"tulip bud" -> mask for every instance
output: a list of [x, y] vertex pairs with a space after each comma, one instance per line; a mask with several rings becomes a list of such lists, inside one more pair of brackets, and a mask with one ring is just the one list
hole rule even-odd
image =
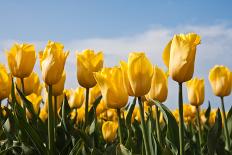
[[70, 95], [68, 101], [71, 109], [72, 108], [79, 108], [81, 107], [83, 103], [85, 98], [84, 93], [85, 89], [80, 87], [78, 88], [75, 89], [77, 90], [70, 90]]
[[34, 65], [36, 61], [36, 54], [34, 45], [30, 44], [17, 44], [17, 43], [13, 45], [9, 52], [7, 52], [8, 65], [13, 76], [20, 78], [24, 78], [29, 76], [31, 73], [34, 67]]
[[[32, 105], [34, 110], [37, 115], [39, 112], [40, 104], [42, 100], [42, 96], [38, 96], [34, 93], [33, 93], [28, 96], [25, 97], [32, 103]], [[31, 118], [31, 114], [27, 109], [26, 113], [28, 118]]]
[[44, 123], [46, 121], [48, 117], [48, 112], [47, 114], [46, 108], [42, 108], [40, 111], [39, 117]]
[[224, 66], [220, 66], [216, 65], [210, 70], [209, 75], [209, 79], [213, 92], [216, 96], [222, 97], [230, 95], [232, 86], [232, 73], [229, 68], [228, 68]]
[[[36, 93], [40, 86], [40, 82], [38, 74], [34, 72], [33, 72], [30, 74], [31, 75], [23, 79], [24, 85], [24, 93], [26, 96], [32, 94], [32, 93]], [[21, 79], [19, 78], [17, 78], [16, 81], [17, 86], [20, 88], [21, 88]]]
[[198, 106], [202, 105], [202, 104], [204, 101], [205, 94], [204, 89], [204, 79], [201, 79], [195, 78], [188, 81], [187, 80], [186, 87], [187, 85], [188, 98], [191, 105]]
[[40, 64], [42, 72], [42, 77], [44, 81], [47, 85], [53, 85], [57, 83], [61, 79], [63, 72], [66, 59], [69, 54], [69, 52], [64, 52], [64, 47], [61, 43], [51, 42], [53, 41], [48, 41], [48, 43], [44, 51], [39, 53], [40, 59]]
[[196, 49], [197, 45], [200, 44], [200, 36], [194, 33], [189, 33], [187, 34], [183, 34], [175, 35], [165, 48], [162, 57], [165, 64], [167, 66], [169, 70], [169, 74], [172, 78], [174, 80], [180, 83], [190, 80], [192, 77], [194, 72], [194, 68]]
[[151, 83], [153, 74], [153, 67], [152, 65], [146, 56], [145, 53], [133, 52], [134, 53], [130, 53], [128, 61], [128, 78], [130, 82], [134, 95], [137, 97], [146, 95], [149, 91], [151, 87]]
[[102, 127], [102, 131], [103, 137], [106, 142], [110, 142], [114, 141], [115, 137], [116, 139], [118, 124], [116, 122], [108, 121], [107, 121], [103, 123]]
[[8, 74], [6, 69], [4, 65], [0, 64], [0, 100], [2, 100], [6, 98], [10, 95], [11, 89], [11, 76]]
[[96, 72], [100, 70], [103, 66], [103, 53], [101, 52], [99, 52], [95, 54], [93, 50], [88, 49], [86, 50], [85, 50], [81, 53], [77, 53], [77, 78], [80, 85], [85, 88], [91, 88], [96, 85], [96, 80], [94, 79], [93, 72]]
[[[64, 71], [61, 78], [58, 82], [59, 83], [54, 84], [52, 87], [52, 95], [54, 96], [58, 96], [63, 94], [64, 87], [66, 78], [66, 74], [65, 71]], [[48, 85], [46, 88], [48, 92]]]
[[168, 81], [166, 73], [160, 68], [158, 66], [154, 66], [154, 71], [151, 84], [151, 88], [149, 92], [146, 96], [147, 99], [151, 99], [156, 100], [160, 102], [164, 102], [167, 98], [168, 92]]
[[96, 80], [100, 87], [104, 102], [105, 102], [108, 108], [119, 109], [123, 107], [127, 104], [128, 99], [128, 95], [123, 81], [122, 72], [120, 68], [119, 67], [115, 67], [113, 68], [103, 68], [101, 71], [94, 73], [94, 76]]

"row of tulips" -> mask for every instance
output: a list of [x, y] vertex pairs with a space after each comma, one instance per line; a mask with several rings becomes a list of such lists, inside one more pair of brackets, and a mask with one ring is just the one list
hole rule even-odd
[[[1, 146], [0, 153], [5, 154], [120, 154], [144, 154], [148, 155], [159, 154], [177, 154], [181, 155], [188, 154], [231, 154], [232, 120], [232, 108], [226, 114], [224, 106], [224, 97], [230, 95], [232, 86], [232, 73], [228, 67], [215, 65], [209, 72], [209, 80], [214, 94], [221, 98], [221, 110], [211, 109], [210, 104], [206, 110], [199, 107], [204, 103], [205, 89], [204, 79], [193, 77], [196, 51], [197, 47], [200, 43], [200, 36], [194, 33], [174, 35], [165, 48], [162, 56], [164, 63], [167, 67], [167, 72], [157, 66], [152, 64], [143, 52], [133, 52], [129, 54], [128, 62], [120, 61], [119, 65], [111, 68], [103, 67], [103, 53], [88, 49], [76, 54], [77, 62], [77, 79], [80, 86], [75, 89], [64, 89], [66, 74], [64, 68], [69, 51], [64, 51], [64, 46], [60, 43], [49, 41], [44, 50], [39, 53], [40, 66], [44, 83], [40, 81], [38, 74], [33, 71], [36, 60], [35, 46], [31, 44], [16, 44], [6, 53], [10, 72], [9, 74], [4, 65], [0, 65], [0, 101], [6, 101], [6, 104], [1, 104], [0, 110], [1, 126], [0, 134]], [[172, 78], [179, 85], [178, 104], [178, 109], [171, 111], [163, 104], [166, 100], [168, 95], [168, 77]], [[183, 83], [186, 83], [188, 99], [190, 104], [183, 104], [183, 96], [182, 91]], [[129, 97], [133, 97], [133, 102], [129, 103]]]

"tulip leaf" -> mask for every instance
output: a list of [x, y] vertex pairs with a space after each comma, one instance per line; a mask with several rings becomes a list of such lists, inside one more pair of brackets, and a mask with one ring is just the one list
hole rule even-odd
[[68, 118], [67, 118], [71, 110], [69, 106], [68, 101], [66, 96], [65, 94], [64, 100], [62, 106], [62, 121], [61, 119], [62, 123], [62, 124], [64, 128], [66, 133], [68, 133], [70, 129], [70, 125], [68, 123]]
[[18, 109], [14, 112], [16, 112], [16, 116], [15, 119], [16, 119], [21, 130], [24, 130], [27, 134], [31, 140], [32, 142], [40, 153], [42, 154], [46, 154], [47, 152], [46, 148], [44, 147], [43, 142], [40, 138], [39, 134], [37, 134], [36, 130], [29, 124], [27, 122], [25, 118], [24, 116], [23, 118], [23, 110], [21, 106], [17, 104], [14, 105], [16, 105], [16, 109]]
[[120, 144], [118, 144], [116, 148], [116, 155], [132, 155], [132, 154], [124, 145]]
[[208, 151], [209, 155], [214, 155], [215, 152], [218, 144], [219, 144], [220, 141], [219, 141], [222, 131], [222, 122], [220, 110], [219, 108], [217, 111], [216, 119], [215, 117], [215, 123], [211, 129], [210, 129], [208, 134], [207, 141]]
[[94, 121], [96, 113], [96, 109], [102, 98], [102, 96], [99, 96], [93, 103], [93, 105], [89, 111], [88, 116], [88, 121], [87, 125], [89, 125]]
[[[230, 138], [232, 135], [232, 105], [227, 115], [227, 124]], [[232, 148], [232, 143], [231, 146]]]
[[82, 148], [83, 147], [82, 143], [82, 139], [79, 139], [73, 147], [69, 154], [70, 155], [74, 155], [78, 154], [78, 151], [79, 153]]
[[163, 104], [158, 102], [159, 101], [151, 100], [155, 105], [159, 107], [160, 110], [163, 114], [165, 120], [167, 124], [166, 139], [166, 140], [172, 147], [176, 152], [176, 148], [179, 148], [179, 134], [178, 125], [175, 118], [169, 109]]

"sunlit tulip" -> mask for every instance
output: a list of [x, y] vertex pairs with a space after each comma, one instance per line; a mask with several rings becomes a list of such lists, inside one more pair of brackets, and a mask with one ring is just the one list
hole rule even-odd
[[48, 112], [47, 114], [46, 108], [42, 108], [40, 111], [39, 117], [44, 123], [46, 121], [48, 117]]
[[146, 56], [145, 53], [139, 52], [133, 52], [129, 54], [128, 63], [128, 78], [130, 82], [134, 95], [137, 97], [146, 95], [149, 91], [151, 87], [151, 83], [153, 74], [153, 67], [151, 63]]
[[[34, 72], [33, 72], [30, 74], [31, 75], [23, 79], [24, 87], [24, 93], [26, 96], [37, 92], [40, 86], [40, 82], [38, 74]], [[23, 87], [22, 86], [21, 83], [21, 79], [19, 78], [16, 79], [16, 83], [18, 87], [19, 88]]]
[[84, 88], [80, 87], [76, 88], [76, 90], [70, 90], [70, 95], [68, 100], [70, 108], [79, 108], [81, 107], [83, 103], [85, 98], [84, 93]]
[[94, 50], [86, 49], [81, 53], [77, 53], [77, 78], [80, 85], [85, 88], [91, 88], [96, 85], [96, 80], [94, 79], [93, 72], [96, 72], [100, 70], [103, 66], [103, 54], [102, 52], [94, 53]]
[[0, 100], [2, 100], [6, 98], [10, 95], [11, 89], [11, 76], [8, 74], [6, 69], [4, 65], [0, 64]]
[[118, 124], [115, 122], [111, 121], [107, 121], [103, 123], [102, 127], [102, 131], [103, 137], [106, 142], [111, 142], [115, 140], [117, 134]]
[[[54, 84], [52, 87], [52, 95], [54, 96], [58, 96], [62, 94], [63, 94], [64, 87], [66, 78], [66, 74], [64, 71], [61, 78], [58, 82], [59, 83]], [[48, 88], [47, 86], [46, 88]]]
[[104, 101], [105, 100], [101, 100], [99, 104], [97, 105], [96, 112], [97, 117], [98, 116], [107, 109], [106, 104]]
[[228, 67], [216, 65], [210, 70], [209, 75], [209, 79], [213, 92], [216, 96], [222, 97], [230, 95], [232, 86], [232, 73]]
[[84, 122], [85, 122], [85, 107], [83, 106], [84, 104], [79, 108], [77, 110], [77, 123]]
[[90, 93], [90, 95], [89, 102], [91, 106], [95, 101], [101, 94], [101, 91], [99, 85], [98, 84], [96, 85], [92, 88], [91, 87]]
[[123, 81], [122, 72], [120, 68], [119, 67], [115, 67], [113, 68], [103, 68], [101, 71], [94, 73], [95, 78], [101, 89], [101, 94], [102, 92], [103, 99], [109, 109], [110, 108], [119, 109], [123, 107], [127, 104], [128, 99], [128, 95], [124, 84]]
[[[39, 112], [40, 104], [42, 100], [42, 96], [38, 96], [34, 93], [31, 94], [25, 97], [32, 103], [32, 105], [34, 110], [37, 115]], [[28, 118], [31, 118], [31, 114], [27, 109], [27, 113], [26, 113]]]
[[132, 91], [131, 85], [129, 81], [128, 74], [128, 64], [124, 61], [120, 61], [120, 65], [123, 75], [124, 82], [129, 96], [134, 96], [133, 89]]
[[193, 79], [192, 79], [186, 83], [188, 95], [188, 99], [191, 105], [198, 106], [199, 106], [204, 102], [205, 92], [204, 83], [204, 79], [201, 79], [195, 78]]
[[158, 66], [154, 66], [154, 71], [151, 84], [151, 88], [149, 92], [146, 96], [147, 99], [151, 99], [156, 100], [160, 102], [164, 102], [167, 98], [168, 92], [168, 81], [166, 73], [160, 68]]
[[194, 67], [196, 51], [197, 45], [199, 45], [201, 40], [200, 36], [194, 33], [190, 33], [186, 34], [183, 34], [175, 35], [172, 40], [168, 43], [164, 50], [162, 57], [165, 64], [168, 68], [169, 70], [169, 74], [172, 78], [174, 80], [180, 83], [190, 80], [192, 78], [194, 71]]
[[69, 52], [64, 52], [64, 46], [60, 43], [49, 41], [48, 42], [48, 43], [44, 50], [39, 53], [40, 59], [40, 64], [42, 72], [42, 77], [44, 81], [47, 85], [53, 85], [57, 83], [61, 79], [64, 68], [67, 56], [69, 55]]
[[34, 45], [30, 44], [25, 44], [27, 43], [21, 44], [17, 44], [17, 43], [12, 46], [12, 48], [7, 53], [8, 65], [13, 76], [20, 78], [24, 78], [29, 76], [31, 73], [34, 67], [35, 61], [36, 63], [36, 54]]

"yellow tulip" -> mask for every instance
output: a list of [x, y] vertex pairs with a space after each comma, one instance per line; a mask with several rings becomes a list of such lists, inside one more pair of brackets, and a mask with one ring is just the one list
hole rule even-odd
[[71, 109], [72, 108], [79, 108], [81, 107], [83, 103], [85, 98], [84, 91], [85, 89], [81, 87], [77, 88], [75, 89], [77, 90], [70, 90], [70, 95], [68, 101]]
[[[31, 94], [25, 97], [32, 103], [32, 105], [34, 110], [37, 115], [39, 112], [40, 104], [42, 100], [42, 96], [39, 96], [34, 93]], [[26, 113], [28, 118], [31, 118], [31, 114], [27, 109]]]
[[123, 77], [126, 88], [129, 96], [134, 96], [133, 89], [132, 91], [131, 85], [129, 81], [128, 74], [128, 64], [124, 61], [120, 61], [120, 63], [121, 69], [123, 73]]
[[154, 66], [154, 73], [152, 78], [151, 87], [150, 91], [149, 92], [146, 96], [147, 99], [151, 99], [156, 100], [160, 102], [164, 102], [167, 98], [168, 92], [168, 81], [166, 73], [160, 68], [158, 66]]
[[[54, 84], [52, 87], [52, 95], [54, 96], [58, 96], [63, 94], [64, 87], [66, 78], [66, 75], [65, 70], [62, 74], [62, 76], [60, 80], [59, 79], [58, 83]], [[48, 86], [46, 87], [47, 89], [48, 92]]]
[[81, 53], [77, 53], [77, 78], [80, 85], [85, 88], [91, 88], [96, 85], [96, 80], [94, 79], [93, 72], [96, 72], [100, 70], [103, 66], [103, 53], [101, 52], [99, 52], [95, 54], [93, 50], [87, 49]]
[[34, 45], [30, 44], [17, 44], [17, 43], [12, 46], [12, 48], [7, 53], [8, 65], [13, 76], [20, 78], [24, 78], [29, 76], [31, 73], [34, 67], [34, 65], [36, 61], [36, 54]]
[[101, 100], [96, 109], [96, 115], [98, 116], [107, 109], [105, 102], [102, 100]]
[[149, 91], [151, 87], [151, 83], [153, 74], [153, 67], [152, 65], [146, 56], [145, 53], [139, 52], [134, 52], [129, 54], [128, 65], [128, 78], [130, 82], [134, 95], [137, 97], [146, 95]]
[[164, 50], [162, 57], [165, 64], [168, 68], [169, 70], [169, 74], [172, 78], [174, 80], [180, 83], [190, 80], [192, 78], [194, 71], [194, 65], [195, 61], [196, 49], [197, 45], [200, 44], [200, 36], [194, 33], [190, 33], [186, 34], [183, 34], [175, 35], [172, 40], [168, 43]]
[[117, 122], [109, 121], [107, 121], [103, 123], [102, 127], [102, 131], [103, 137], [106, 142], [111, 142], [115, 140], [117, 133], [118, 126]]
[[8, 74], [6, 69], [4, 65], [0, 64], [0, 100], [2, 100], [6, 98], [10, 95], [11, 89], [11, 76]]
[[44, 81], [47, 85], [53, 85], [57, 83], [62, 77], [62, 75], [67, 56], [69, 55], [69, 52], [64, 52], [64, 46], [60, 43], [49, 41], [45, 49], [39, 53], [40, 59], [40, 64], [42, 72], [42, 77]]
[[191, 105], [198, 106], [202, 105], [202, 104], [204, 101], [205, 93], [204, 88], [205, 90], [204, 85], [204, 79], [201, 79], [195, 78], [188, 81], [187, 80], [186, 87], [187, 85], [188, 98]]
[[100, 87], [104, 102], [105, 102], [108, 108], [119, 109], [123, 107], [127, 104], [128, 99], [128, 95], [123, 81], [122, 72], [120, 68], [119, 67], [116, 67], [112, 68], [103, 68], [101, 71], [94, 73], [95, 78]]
[[39, 118], [44, 122], [47, 120], [48, 116], [48, 114], [46, 108], [42, 108], [40, 111]]
[[85, 122], [85, 106], [83, 106], [84, 104], [78, 109], [77, 110], [77, 123], [84, 122]]
[[[23, 79], [24, 85], [24, 93], [26, 96], [36, 92], [39, 88], [40, 86], [40, 82], [38, 74], [34, 72], [33, 72], [30, 74], [31, 75]], [[16, 81], [17, 86], [20, 88], [21, 88], [21, 79], [19, 78], [17, 78]]]
[[209, 75], [209, 79], [213, 92], [216, 96], [222, 97], [230, 95], [232, 86], [232, 73], [229, 68], [228, 68], [224, 66], [220, 66], [216, 65], [210, 70]]
[[98, 84], [96, 84], [93, 88], [92, 87], [90, 91], [90, 95], [89, 102], [91, 106], [95, 101], [101, 94], [101, 92], [100, 88]]

